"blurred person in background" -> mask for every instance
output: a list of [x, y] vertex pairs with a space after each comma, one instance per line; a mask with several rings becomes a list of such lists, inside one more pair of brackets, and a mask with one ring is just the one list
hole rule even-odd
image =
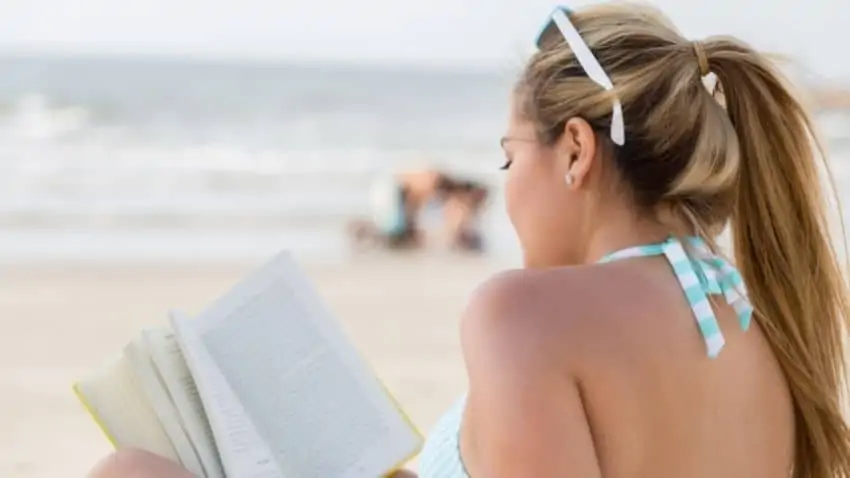
[[381, 178], [374, 183], [371, 192], [372, 220], [353, 220], [349, 226], [349, 232], [357, 245], [381, 245], [391, 249], [407, 249], [424, 247], [426, 243], [426, 232], [422, 225], [422, 216], [426, 211], [438, 209], [442, 212], [443, 231], [450, 247], [461, 251], [482, 251], [483, 241], [476, 221], [484, 207], [489, 194], [488, 188], [480, 182], [464, 179], [436, 169], [423, 169], [404, 172], [397, 175]]
[[489, 195], [487, 187], [475, 181], [462, 180], [454, 183], [449, 192], [444, 195], [443, 206], [443, 217], [446, 230], [446, 236], [449, 240], [449, 246], [457, 250], [464, 251], [481, 252], [484, 247], [484, 241], [477, 221]]
[[[635, 4], [602, 4], [575, 11], [559, 8], [548, 19], [514, 91], [510, 121], [502, 142], [509, 170], [506, 185], [507, 210], [523, 249], [524, 268], [500, 273], [477, 288], [461, 318], [461, 339], [470, 388], [433, 428], [418, 463], [420, 478], [717, 478], [829, 478], [850, 476], [850, 434], [841, 412], [848, 292], [829, 234], [810, 119], [768, 59], [734, 37], [714, 37], [695, 42], [683, 37], [659, 11]], [[186, 472], [147, 453], [124, 450], [110, 456], [94, 476], [180, 477]], [[734, 263], [719, 253], [715, 235], [727, 225], [732, 228]], [[701, 81], [714, 72], [722, 88], [723, 105]]]

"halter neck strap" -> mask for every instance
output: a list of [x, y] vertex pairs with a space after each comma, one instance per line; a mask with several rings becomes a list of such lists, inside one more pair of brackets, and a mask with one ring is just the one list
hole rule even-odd
[[633, 247], [610, 253], [597, 262], [604, 263], [630, 258], [656, 256], [664, 255], [670, 264], [690, 305], [706, 345], [709, 357], [715, 358], [724, 346], [725, 341], [710, 302], [709, 296], [722, 296], [735, 311], [741, 328], [746, 331], [750, 326], [753, 309], [747, 297], [742, 278], [738, 270], [727, 260], [712, 252], [704, 240], [696, 237], [687, 237], [684, 242], [676, 238], [672, 237], [663, 242]]

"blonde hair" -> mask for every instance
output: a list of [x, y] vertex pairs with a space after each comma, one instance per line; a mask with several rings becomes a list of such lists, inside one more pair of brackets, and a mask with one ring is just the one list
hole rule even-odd
[[[574, 12], [569, 16], [614, 83], [614, 92], [605, 92], [588, 78], [562, 38], [544, 38], [540, 50], [529, 61], [516, 88], [523, 113], [536, 124], [541, 142], [551, 144], [559, 138], [569, 117], [582, 117], [599, 132], [636, 204], [648, 210], [672, 209], [695, 232], [709, 236], [731, 224], [734, 254], [756, 311], [755, 318], [766, 336], [789, 384], [795, 407], [796, 432], [793, 476], [799, 478], [850, 477], [850, 438], [840, 405], [845, 370], [843, 337], [848, 308], [848, 292], [830, 239], [817, 159], [824, 158], [805, 109], [793, 95], [772, 62], [741, 41], [728, 37], [711, 37], [697, 44], [684, 38], [660, 12], [650, 7], [625, 4], [603, 4]], [[617, 148], [608, 138], [613, 93], [623, 102], [626, 144]], [[708, 91], [702, 80], [706, 69], [716, 75], [720, 91]]]

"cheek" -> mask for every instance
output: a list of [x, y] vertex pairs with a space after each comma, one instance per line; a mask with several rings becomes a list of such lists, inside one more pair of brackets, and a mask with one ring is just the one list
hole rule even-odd
[[516, 228], [533, 225], [548, 202], [551, 208], [553, 202], [552, 191], [553, 174], [540, 164], [540, 158], [532, 157], [515, 161], [508, 173], [505, 188], [507, 211], [509, 216]]
[[517, 223], [517, 212], [522, 209], [524, 182], [525, 184], [524, 173], [516, 160], [506, 174], [505, 185], [505, 203], [508, 215], [515, 227]]

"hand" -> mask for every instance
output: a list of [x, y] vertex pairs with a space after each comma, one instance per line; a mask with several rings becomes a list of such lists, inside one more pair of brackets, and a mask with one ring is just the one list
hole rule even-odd
[[411, 471], [402, 469], [395, 472], [387, 477], [388, 478], [418, 478], [417, 474]]

